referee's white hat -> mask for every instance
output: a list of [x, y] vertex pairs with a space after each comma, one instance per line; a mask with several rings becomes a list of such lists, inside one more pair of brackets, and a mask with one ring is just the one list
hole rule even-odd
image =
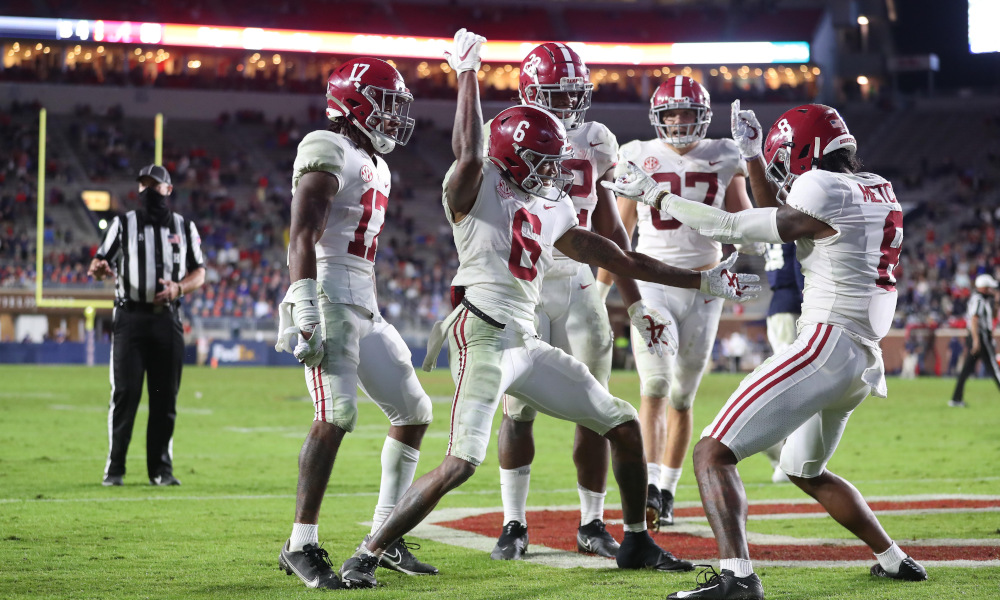
[[998, 288], [998, 283], [995, 278], [988, 274], [981, 274], [975, 278], [975, 288], [987, 288], [994, 289]]

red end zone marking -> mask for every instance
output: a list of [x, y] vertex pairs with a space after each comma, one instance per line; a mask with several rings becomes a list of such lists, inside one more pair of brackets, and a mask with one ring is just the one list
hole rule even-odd
[[[857, 545], [806, 545], [750, 544], [751, 555], [757, 560], [784, 561], [874, 561], [873, 557], [868, 547]], [[570, 552], [576, 552], [575, 531], [579, 524], [579, 511], [530, 511], [528, 517], [531, 543]], [[912, 550], [923, 561], [949, 561], [958, 560], [987, 561], [1000, 559], [1000, 546], [957, 545], [937, 546], [931, 545], [919, 545]], [[714, 539], [665, 531], [651, 534], [657, 543], [680, 557], [698, 560], [716, 558], [717, 547]], [[872, 502], [872, 508], [876, 510], [903, 510], [1000, 507], [1000, 500], [932, 500], [905, 502]], [[494, 512], [435, 524], [490, 537], [496, 537], [501, 529], [502, 513]], [[750, 505], [751, 514], [813, 513], [823, 511], [818, 505], [803, 504]], [[686, 508], [675, 511], [678, 516], [698, 517], [703, 515], [701, 508]], [[623, 535], [623, 525], [608, 525], [607, 530], [620, 541]], [[621, 520], [621, 511], [606, 511], [607, 520]], [[901, 546], [906, 550], [907, 544], [902, 539]]]

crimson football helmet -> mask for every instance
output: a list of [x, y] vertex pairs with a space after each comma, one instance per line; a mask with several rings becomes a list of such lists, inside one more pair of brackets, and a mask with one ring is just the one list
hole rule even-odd
[[384, 61], [374, 58], [357, 58], [345, 62], [330, 75], [327, 84], [327, 105], [326, 114], [329, 119], [346, 118], [363, 132], [371, 141], [376, 151], [383, 154], [391, 152], [396, 144], [405, 145], [411, 136], [416, 121], [408, 116], [410, 103], [414, 100], [400, 74], [395, 68]]
[[[555, 114], [568, 129], [575, 129], [583, 123], [585, 114], [590, 107], [594, 85], [589, 81], [590, 71], [577, 53], [566, 44], [550, 42], [535, 47], [521, 62], [519, 81], [519, 96], [523, 104], [538, 106]], [[557, 99], [552, 98], [554, 94], [565, 95]], [[572, 102], [558, 102], [565, 98]], [[557, 102], [563, 106], [555, 106]]]
[[[686, 76], [672, 76], [659, 85], [651, 98], [649, 116], [650, 122], [656, 130], [659, 139], [676, 147], [686, 147], [705, 138], [712, 116], [710, 104], [710, 95], [705, 87], [695, 80]], [[696, 112], [695, 122], [682, 124], [663, 124], [664, 112], [677, 109], [690, 109]]]
[[548, 196], [548, 190], [554, 190], [561, 194], [567, 193], [574, 180], [572, 172], [562, 166], [563, 161], [572, 157], [572, 150], [568, 144], [566, 131], [559, 119], [547, 111], [531, 105], [518, 105], [504, 110], [494, 118], [490, 126], [489, 149], [489, 159], [501, 169], [522, 190], [529, 193]]
[[783, 201], [795, 179], [801, 174], [819, 167], [822, 157], [836, 150], [847, 149], [853, 155], [857, 149], [857, 143], [839, 113], [831, 107], [820, 104], [806, 104], [783, 113], [769, 131], [763, 145], [763, 155], [767, 164], [766, 177], [778, 186], [778, 199]]

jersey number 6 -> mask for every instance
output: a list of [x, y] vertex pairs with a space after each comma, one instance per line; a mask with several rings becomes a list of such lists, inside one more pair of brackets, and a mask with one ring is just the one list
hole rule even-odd
[[[541, 223], [539, 217], [522, 208], [515, 213], [512, 224], [511, 252], [508, 263], [510, 272], [517, 278], [526, 281], [533, 281], [537, 275], [536, 263], [541, 253], [541, 247], [538, 241], [523, 235], [524, 223], [528, 224], [535, 235], [541, 235]], [[522, 258], [526, 250], [529, 265], [526, 267], [522, 265]]]

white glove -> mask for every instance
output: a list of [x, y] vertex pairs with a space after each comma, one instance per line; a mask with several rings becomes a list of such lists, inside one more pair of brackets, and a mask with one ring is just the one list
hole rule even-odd
[[664, 210], [668, 206], [671, 194], [665, 187], [659, 184], [630, 160], [625, 166], [625, 173], [615, 178], [614, 182], [601, 181], [602, 186], [612, 191], [617, 195], [649, 206], [657, 210]]
[[458, 74], [467, 71], [478, 71], [481, 63], [480, 53], [482, 44], [487, 41], [484, 37], [462, 28], [456, 32], [452, 47], [444, 52], [445, 56], [450, 67]]
[[756, 159], [761, 153], [763, 138], [763, 132], [759, 121], [752, 110], [740, 110], [740, 100], [736, 99], [732, 104], [731, 111], [731, 126], [732, 136], [739, 148], [742, 157], [746, 160]]
[[[290, 352], [301, 362], [310, 368], [320, 365], [324, 356], [322, 329], [320, 325], [320, 312], [318, 303], [317, 282], [313, 279], [302, 279], [292, 283], [279, 307], [279, 329], [278, 339], [275, 345], [275, 350]], [[307, 340], [303, 334], [308, 334]]]
[[701, 280], [700, 291], [710, 295], [726, 299], [734, 300], [740, 303], [756, 298], [761, 289], [761, 285], [747, 285], [759, 282], [759, 276], [755, 274], [737, 273], [730, 272], [738, 257], [738, 252], [734, 252], [725, 260], [711, 270], [701, 272]]
[[748, 242], [746, 243], [735, 243], [734, 246], [737, 251], [750, 256], [764, 256], [767, 251], [767, 244], [763, 242]]
[[677, 343], [668, 327], [672, 322], [665, 319], [654, 309], [647, 309], [641, 301], [637, 301], [628, 308], [628, 312], [632, 326], [638, 331], [646, 343], [649, 352], [658, 356], [663, 356], [664, 348], [671, 355], [675, 354]]

